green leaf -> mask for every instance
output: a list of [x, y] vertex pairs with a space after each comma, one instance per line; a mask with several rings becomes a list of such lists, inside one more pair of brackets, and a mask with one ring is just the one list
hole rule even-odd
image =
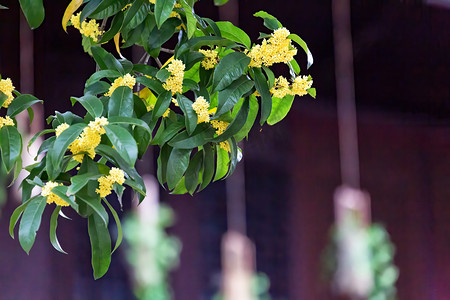
[[121, 11], [127, 3], [127, 0], [103, 0], [102, 2], [97, 8], [90, 16], [90, 18], [97, 19], [104, 19], [117, 14], [118, 15], [123, 12], [121, 12]]
[[218, 145], [216, 147], [217, 156], [216, 165], [216, 172], [215, 174], [214, 181], [216, 181], [222, 178], [227, 174], [228, 170], [228, 166], [230, 161], [229, 156], [227, 151], [223, 149]]
[[264, 25], [268, 28], [272, 30], [275, 30], [279, 28], [283, 27], [281, 23], [273, 16], [264, 11], [260, 11], [254, 14], [255, 17], [260, 17], [264, 19]]
[[[239, 142], [248, 136], [248, 134], [253, 126], [254, 123], [256, 119], [258, 113], [259, 107], [258, 101], [254, 95], [250, 95], [250, 105], [248, 117], [245, 124], [244, 125], [239, 132], [234, 135], [234, 139], [235, 138], [237, 142]], [[233, 111], [232, 117], [234, 118], [235, 116], [235, 111], [237, 112], [241, 105], [242, 105], [243, 101], [236, 105]]]
[[80, 98], [72, 97], [71, 98], [72, 103], [79, 102], [87, 111], [93, 118], [102, 116], [103, 110], [103, 103], [95, 96], [88, 94]]
[[7, 115], [11, 117], [15, 117], [16, 115], [37, 103], [42, 103], [43, 101], [36, 98], [35, 96], [26, 94], [22, 94], [13, 100], [9, 106], [7, 110]]
[[117, 124], [129, 125], [133, 125], [138, 126], [144, 129], [150, 134], [153, 132], [151, 130], [147, 123], [142, 120], [135, 118], [129, 117], [115, 116], [107, 119], [110, 125]]
[[101, 43], [99, 44], [105, 43], [114, 38], [114, 36], [118, 33], [122, 26], [124, 19], [124, 13], [121, 11], [115, 15], [113, 19], [110, 27], [108, 31], [104, 33], [99, 43]]
[[140, 22], [137, 22], [137, 20], [141, 20], [142, 23], [142, 17], [143, 15], [145, 19], [145, 15], [148, 14], [149, 10], [149, 2], [146, 0], [136, 0], [132, 5], [130, 8], [128, 8], [126, 12], [124, 21], [122, 25], [124, 29], [126, 27], [131, 29], [136, 27]]
[[84, 7], [81, 13], [80, 18], [80, 24], [96, 10], [104, 0], [90, 0]]
[[214, 0], [214, 4], [217, 6], [223, 5], [227, 3], [229, 0]]
[[28, 255], [35, 241], [36, 233], [40, 226], [42, 215], [46, 205], [46, 201], [45, 197], [40, 196], [31, 200], [24, 210], [21, 221], [19, 227], [19, 241], [21, 246]]
[[71, 195], [74, 195], [84, 187], [86, 186], [89, 181], [96, 180], [102, 176], [101, 174], [92, 172], [88, 172], [90, 173], [86, 173], [74, 176], [70, 178], [71, 184], [69, 187], [67, 192]]
[[174, 148], [170, 154], [167, 165], [167, 182], [169, 189], [173, 189], [183, 176], [188, 167], [189, 162], [189, 158], [192, 151], [192, 149], [178, 149]]
[[216, 22], [216, 24], [220, 30], [222, 37], [226, 38], [235, 42], [242, 44], [248, 48], [248, 49], [251, 48], [251, 41], [249, 37], [243, 30], [238, 27], [237, 27], [230, 22], [224, 21], [220, 22]]
[[183, 131], [175, 136], [168, 144], [174, 148], [183, 149], [190, 149], [201, 146], [211, 140], [214, 134], [215, 130], [211, 127], [207, 128], [203, 128], [194, 132], [191, 137], [187, 132], [188, 131]]
[[234, 52], [224, 56], [218, 65], [217, 65], [213, 75], [213, 81], [212, 85], [213, 91], [218, 91], [222, 90], [226, 88], [234, 81], [243, 75], [249, 64], [251, 59], [243, 53], [239, 52]]
[[288, 37], [298, 44], [304, 51], [307, 55], [307, 67], [309, 70], [309, 67], [313, 64], [314, 60], [312, 54], [307, 45], [298, 35], [294, 34], [290, 34]]
[[61, 161], [69, 145], [79, 136], [86, 126], [86, 124], [80, 123], [76, 124], [72, 125], [67, 129], [62, 132], [55, 140], [53, 147], [50, 148], [47, 155], [48, 155], [47, 159], [48, 159], [52, 167], [51, 169], [47, 169], [47, 172], [49, 172], [50, 180], [54, 180], [60, 171], [60, 167]]
[[188, 38], [189, 39], [191, 39], [196, 29], [197, 20], [196, 19], [193, 12], [193, 8], [190, 4], [185, 1], [187, 0], [181, 0], [179, 1], [186, 14], [187, 25], [186, 23]]
[[26, 201], [18, 207], [15, 209], [10, 218], [9, 231], [10, 236], [14, 239], [14, 229], [19, 219], [23, 212], [31, 201], [39, 196], [34, 196]]
[[0, 130], [0, 144], [1, 156], [2, 162], [6, 169], [6, 173], [10, 173], [14, 167], [15, 163], [19, 159], [22, 152], [22, 138], [16, 127], [12, 126], [3, 126]]
[[88, 231], [90, 239], [91, 246], [92, 260], [91, 260], [95, 279], [101, 278], [107, 271], [109, 267], [111, 260], [111, 241], [109, 232], [106, 225], [100, 217], [96, 214], [93, 214], [88, 217]]
[[106, 82], [102, 81], [98, 81], [84, 88], [84, 94], [89, 94], [96, 95], [100, 94], [102, 95], [109, 91], [110, 86], [111, 85]]
[[266, 121], [270, 114], [272, 109], [272, 97], [270, 93], [270, 89], [267, 83], [266, 78], [262, 72], [260, 68], [253, 68], [255, 84], [255, 86], [258, 92], [261, 96], [261, 117], [260, 124], [263, 125]]
[[249, 98], [246, 98], [243, 103], [240, 109], [235, 118], [229, 125], [225, 131], [220, 135], [209, 141], [214, 142], [222, 142], [227, 140], [231, 137], [233, 136], [241, 130], [245, 124], [247, 120], [249, 112]]
[[273, 100], [273, 108], [271, 113], [267, 121], [268, 125], [273, 125], [284, 119], [291, 108], [294, 99], [294, 95], [287, 95], [282, 99], [274, 97]]
[[109, 218], [108, 219], [108, 214], [105, 209], [101, 203], [101, 200], [99, 196], [95, 197], [97, 198], [85, 198], [83, 194], [82, 196], [79, 192], [76, 196], [78, 200], [85, 204], [91, 208], [92, 208], [95, 213], [99, 216], [105, 226], [107, 226]]
[[201, 185], [198, 191], [200, 191], [204, 189], [212, 180], [214, 176], [215, 164], [214, 157], [215, 159], [215, 152], [212, 144], [207, 144], [203, 146], [203, 169], [202, 176]]
[[169, 193], [175, 195], [180, 195], [188, 193], [188, 192], [185, 185], [185, 177], [183, 177], [177, 184], [174, 189]]
[[158, 94], [159, 95], [165, 92], [166, 90], [163, 88], [162, 83], [157, 80], [143, 76], [140, 76], [136, 78], [136, 82], [139, 83], [140, 83], [147, 87], [152, 91]]
[[143, 190], [141, 185], [132, 180], [126, 179], [124, 183], [124, 185], [128, 185], [129, 186], [134, 190], [140, 194], [145, 197], [146, 195], [146, 194], [145, 190]]
[[107, 77], [110, 78], [117, 78], [121, 76], [121, 73], [115, 70], [99, 70], [90, 76], [88, 80], [86, 81], [85, 86], [86, 87], [87, 87], [96, 82], [102, 79]]
[[199, 37], [195, 37], [184, 43], [177, 49], [175, 54], [175, 58], [179, 58], [181, 55], [187, 51], [196, 51], [202, 47], [203, 46], [207, 46], [211, 47], [215, 45], [218, 46], [229, 46], [234, 44], [234, 42], [227, 39], [221, 37], [209, 36], [203, 36]]
[[[0, 4], [0, 9], [10, 9], [8, 7], [1, 5]], [[0, 79], [1, 79], [1, 78], [0, 77]], [[1, 106], [1, 105], [0, 104], [0, 106]]]
[[111, 212], [113, 216], [117, 226], [117, 230], [118, 234], [115, 245], [114, 250], [113, 248], [112, 253], [116, 252], [115, 251], [120, 245], [123, 239], [123, 232], [121, 224], [119, 217], [117, 213], [114, 209], [105, 198], [103, 200], [107, 205]]
[[150, 53], [153, 57], [157, 57], [159, 54], [159, 48], [173, 36], [181, 22], [178, 18], [170, 18], [162, 24], [162, 26], [153, 28], [148, 39], [148, 48]]
[[153, 110], [152, 117], [152, 125], [149, 127], [153, 128], [157, 121], [159, 117], [161, 117], [169, 107], [171, 102], [172, 97], [172, 93], [169, 91], [165, 91], [158, 96], [157, 101]]
[[49, 232], [50, 236], [50, 240], [53, 247], [58, 251], [62, 253], [67, 254], [62, 248], [57, 238], [56, 232], [57, 226], [57, 221], [59, 214], [61, 210], [61, 206], [56, 206], [56, 207], [53, 212], [50, 219], [50, 228]]
[[43, 21], [45, 16], [45, 12], [43, 4], [43, 0], [19, 0], [21, 8], [26, 18], [29, 25], [30, 25], [31, 29], [34, 29], [40, 26]]
[[193, 111], [192, 104], [193, 104], [191, 100], [184, 96], [179, 94], [177, 98], [178, 103], [185, 116], [185, 119], [186, 129], [189, 135], [191, 135], [194, 131], [197, 126], [197, 115], [194, 110]]
[[190, 161], [185, 176], [185, 185], [188, 192], [192, 195], [195, 191], [199, 183], [199, 177], [200, 171], [202, 167], [203, 153], [202, 149], [196, 153]]
[[52, 193], [53, 193], [69, 204], [75, 211], [78, 211], [78, 205], [75, 201], [74, 197], [72, 196], [67, 196], [68, 187], [63, 185], [59, 185], [51, 189]]
[[137, 159], [138, 151], [136, 142], [131, 134], [124, 128], [118, 125], [107, 125], [103, 127], [105, 129], [107, 137], [108, 137], [114, 147], [122, 158], [127, 162], [130, 167], [134, 166]]
[[231, 110], [234, 106], [241, 98], [244, 94], [250, 91], [254, 85], [253, 81], [249, 80], [246, 76], [242, 76], [233, 82], [226, 88], [218, 93], [218, 103], [217, 110], [214, 117], [219, 116]]
[[7, 98], [8, 100], [8, 96], [1, 91], [0, 92], [0, 106], [1, 108], [6, 100]]
[[308, 94], [314, 98], [316, 98], [316, 89], [314, 88], [309, 88], [311, 89], [307, 89]]
[[159, 145], [161, 146], [174, 137], [178, 132], [184, 128], [185, 128], [185, 123], [183, 118], [181, 121], [181, 119], [176, 122], [171, 123], [165, 127], [160, 130], [163, 125], [160, 126], [160, 128], [151, 143], [151, 145]]
[[168, 19], [174, 7], [176, 0], [155, 0], [155, 10], [154, 8], [155, 17], [158, 28], [160, 28], [163, 23]]
[[238, 159], [238, 155], [239, 149], [237, 145], [236, 141], [233, 136], [231, 139], [231, 140], [228, 141], [230, 145], [231, 154], [231, 158], [230, 167], [226, 177], [228, 177], [233, 174], [234, 171], [237, 165]]
[[132, 117], [134, 106], [133, 95], [132, 91], [129, 87], [125, 86], [120, 86], [115, 89], [108, 103], [108, 118], [116, 116]]
[[125, 75], [125, 73], [124, 69], [122, 65], [113, 55], [102, 48], [103, 47], [97, 46], [93, 46], [91, 49], [94, 59], [99, 66], [101, 70], [105, 70], [109, 69], [111, 70], [115, 70], [119, 72], [123, 75]]
[[34, 142], [35, 142], [37, 138], [45, 134], [51, 133], [56, 131], [53, 129], [47, 129], [42, 131], [41, 131], [35, 134], [30, 140], [27, 146], [28, 151], [30, 147]]

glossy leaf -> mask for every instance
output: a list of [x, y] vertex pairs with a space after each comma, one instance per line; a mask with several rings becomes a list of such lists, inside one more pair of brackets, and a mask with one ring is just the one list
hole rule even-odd
[[240, 43], [246, 46], [248, 49], [251, 48], [251, 41], [248, 35], [241, 29], [230, 22], [224, 21], [220, 22], [216, 22], [216, 24], [220, 30], [222, 37], [229, 39], [235, 42]]
[[[248, 117], [244, 125], [239, 132], [234, 135], [234, 139], [235, 138], [237, 142], [239, 142], [248, 136], [248, 134], [253, 126], [254, 123], [257, 117], [259, 106], [258, 102], [255, 96], [251, 94], [250, 99], [250, 104]], [[234, 118], [235, 116], [235, 111], [236, 111], [240, 108], [241, 104], [242, 106], [243, 100], [242, 103], [238, 103], [235, 107], [233, 111], [232, 117]]]
[[120, 14], [122, 9], [124, 8], [128, 1], [126, 0], [103, 0], [102, 2], [90, 16], [90, 18], [99, 19], [104, 19], [117, 14], [117, 15]]
[[121, 73], [116, 70], [99, 70], [91, 75], [85, 84], [86, 87], [102, 79], [107, 77], [110, 78], [116, 78], [121, 76]]
[[176, 52], [176, 53], [175, 57], [178, 58], [184, 53], [187, 51], [196, 51], [201, 48], [199, 47], [206, 46], [229, 46], [234, 44], [234, 42], [227, 39], [221, 37], [209, 36], [203, 36], [199, 37], [194, 37], [185, 43], [180, 46]]
[[287, 95], [282, 99], [274, 97], [273, 100], [273, 106], [272, 111], [267, 121], [268, 125], [273, 125], [279, 122], [286, 117], [287, 114], [291, 108], [294, 99], [294, 95]]
[[12, 126], [3, 126], [0, 130], [0, 144], [1, 156], [2, 162], [6, 169], [7, 173], [11, 172], [16, 162], [20, 157], [22, 150], [22, 138], [16, 127]]
[[98, 46], [93, 46], [91, 49], [94, 59], [99, 66], [101, 70], [106, 70], [108, 69], [117, 71], [124, 75], [125, 75], [125, 72], [123, 67], [120, 63], [113, 55], [102, 48]]
[[174, 148], [170, 154], [167, 165], [167, 182], [169, 189], [173, 189], [176, 185], [181, 179], [187, 169], [189, 163], [189, 159], [192, 149], [178, 149]]
[[79, 102], [87, 111], [93, 118], [102, 116], [103, 110], [103, 103], [96, 97], [89, 94], [79, 98], [73, 97], [71, 97], [71, 99], [72, 103]]
[[67, 196], [68, 187], [63, 185], [59, 185], [51, 189], [52, 193], [53, 193], [69, 204], [75, 211], [78, 211], [78, 205], [75, 201], [74, 197], [72, 196]]
[[189, 135], [191, 135], [194, 131], [197, 125], [197, 115], [193, 109], [192, 106], [193, 102], [186, 97], [182, 95], [178, 95], [177, 98], [178, 103], [185, 116], [185, 119], [186, 129]]
[[214, 116], [219, 116], [231, 110], [234, 106], [241, 98], [244, 94], [250, 91], [254, 85], [253, 81], [249, 80], [246, 76], [242, 76], [233, 82], [226, 88], [218, 93], [218, 101], [217, 110]]
[[160, 28], [163, 23], [168, 19], [174, 7], [176, 0], [155, 0], [155, 7], [154, 9], [155, 17], [158, 28]]
[[211, 140], [215, 131], [212, 127], [204, 129], [198, 130], [198, 132], [194, 132], [191, 137], [186, 131], [184, 131], [178, 134], [168, 143], [172, 147], [180, 149], [190, 149], [198, 147], [203, 145]]
[[111, 241], [109, 232], [106, 225], [98, 214], [93, 214], [88, 217], [88, 231], [90, 239], [91, 247], [91, 253], [92, 257], [91, 261], [92, 265], [94, 278], [97, 279], [101, 278], [107, 271], [109, 267], [111, 260]]
[[308, 94], [314, 98], [316, 98], [316, 90], [315, 88], [311, 88], [307, 90]]
[[214, 181], [216, 181], [223, 178], [227, 174], [229, 166], [230, 159], [227, 151], [223, 149], [218, 145], [216, 147], [217, 158], [216, 161], [216, 170], [214, 178]]
[[122, 26], [124, 19], [124, 13], [122, 12], [118, 12], [114, 17], [111, 23], [109, 30], [104, 33], [100, 41], [100, 43], [104, 43], [109, 41], [114, 38], [114, 37], [119, 31], [122, 27]]
[[136, 118], [128, 117], [116, 116], [114, 117], [108, 118], [109, 125], [110, 124], [114, 124], [131, 125], [138, 126], [144, 129], [150, 134], [153, 132], [151, 130], [147, 123], [142, 120]]
[[14, 239], [14, 229], [20, 217], [27, 206], [32, 200], [38, 197], [39, 196], [35, 196], [31, 198], [24, 202], [14, 210], [10, 218], [9, 228], [9, 232], [10, 236]]
[[40, 26], [43, 21], [45, 16], [45, 12], [43, 4], [43, 0], [19, 0], [22, 11], [24, 14], [31, 29], [34, 29]]
[[225, 131], [220, 135], [211, 140], [211, 142], [221, 142], [225, 141], [236, 134], [237, 133], [242, 129], [246, 122], [248, 117], [249, 111], [249, 98], [246, 98], [243, 103], [240, 109], [235, 118], [229, 125]]
[[190, 40], [194, 34], [196, 27], [197, 21], [193, 13], [193, 8], [186, 0], [182, 0], [180, 1], [179, 1], [186, 14], [187, 24], [187, 31], [188, 37]]
[[172, 93], [169, 91], [165, 91], [158, 96], [157, 101], [153, 110], [152, 119], [153, 122], [156, 122], [158, 118], [162, 116], [169, 107], [172, 97]]
[[185, 185], [188, 192], [192, 195], [195, 191], [199, 183], [199, 174], [202, 167], [203, 155], [203, 151], [198, 151], [192, 158], [189, 163], [189, 165], [186, 171], [185, 180]]
[[89, 181], [96, 180], [102, 176], [103, 175], [93, 172], [89, 172], [91, 173], [85, 173], [78, 175], [74, 176], [70, 178], [71, 184], [69, 187], [67, 192], [71, 195], [73, 195], [86, 186]]
[[123, 232], [121, 224], [120, 219], [117, 213], [114, 209], [105, 198], [102, 200], [106, 203], [112, 214], [117, 226], [117, 231], [118, 235], [116, 241], [114, 249], [113, 248], [112, 253], [116, 252], [115, 251], [120, 245], [123, 239]]
[[12, 101], [7, 110], [7, 115], [11, 117], [15, 117], [16, 115], [37, 103], [42, 103], [43, 101], [38, 99], [34, 96], [26, 94], [22, 94], [16, 98]]
[[129, 87], [125, 86], [120, 86], [115, 89], [108, 103], [108, 118], [118, 116], [128, 117], [132, 117], [134, 104], [133, 95], [132, 91]]
[[253, 68], [255, 84], [256, 89], [261, 96], [261, 115], [260, 124], [263, 125], [266, 121], [270, 114], [272, 109], [272, 96], [270, 93], [270, 89], [267, 83], [266, 78], [262, 72], [260, 68]]
[[46, 197], [39, 196], [31, 200], [24, 210], [21, 221], [19, 227], [19, 241], [21, 246], [28, 255], [35, 241], [36, 233], [40, 226], [42, 215], [46, 205]]
[[138, 151], [136, 142], [131, 134], [124, 128], [118, 125], [107, 125], [103, 127], [105, 129], [107, 137], [108, 137], [114, 147], [122, 158], [127, 162], [130, 167], [134, 166], [137, 159]]
[[200, 191], [204, 189], [212, 180], [214, 176], [215, 164], [215, 159], [214, 161], [215, 156], [215, 152], [212, 144], [206, 144], [203, 148], [203, 164], [202, 168], [203, 168], [201, 184], [199, 190]]
[[288, 37], [298, 44], [304, 51], [307, 55], [307, 67], [309, 70], [309, 67], [313, 64], [314, 60], [312, 54], [307, 45], [306, 42], [297, 35], [295, 34], [290, 34]]
[[255, 12], [254, 16], [263, 18], [264, 20], [264, 25], [268, 28], [272, 30], [275, 30], [279, 28], [283, 27], [281, 23], [273, 16], [264, 11], [260, 11], [256, 13]]
[[45, 134], [51, 133], [56, 131], [53, 129], [45, 129], [47, 130], [43, 130], [37, 133], [30, 139], [28, 143], [27, 147], [28, 151], [30, 147], [36, 140], [36, 139]]
[[249, 64], [251, 59], [243, 53], [238, 52], [234, 52], [229, 54], [222, 58], [219, 64], [217, 65], [213, 75], [213, 80], [212, 85], [213, 91], [219, 91], [224, 89], [230, 85], [234, 81], [243, 75]]
[[83, 9], [80, 16], [80, 23], [81, 23], [95, 11], [100, 5], [103, 1], [104, 0], [90, 0], [83, 8]]
[[59, 214], [61, 210], [61, 206], [56, 206], [56, 207], [53, 212], [50, 219], [50, 229], [49, 227], [50, 240], [53, 247], [58, 251], [62, 253], [67, 254], [62, 248], [57, 238], [56, 230], [57, 228], [57, 222]]

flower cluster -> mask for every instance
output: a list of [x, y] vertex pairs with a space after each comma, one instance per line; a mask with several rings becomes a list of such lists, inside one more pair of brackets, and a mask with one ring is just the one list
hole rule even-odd
[[221, 148], [226, 151], [229, 152], [231, 152], [229, 142], [227, 141], [223, 141], [225, 142], [221, 142], [219, 143], [220, 147]]
[[136, 83], [136, 80], [132, 75], [128, 74], [127, 74], [122, 77], [119, 77], [116, 79], [114, 81], [111, 85], [108, 92], [104, 95], [110, 97], [114, 91], [116, 89], [120, 86], [127, 86], [131, 89], [133, 89], [133, 88]]
[[209, 104], [203, 96], [199, 96], [196, 100], [192, 105], [193, 110], [196, 112], [197, 116], [197, 123], [203, 123], [203, 122], [207, 123], [210, 121], [210, 117], [208, 109], [209, 108]]
[[63, 185], [55, 182], [49, 181], [48, 181], [42, 189], [41, 194], [41, 195], [46, 197], [47, 198], [47, 202], [48, 204], [55, 203], [56, 205], [65, 206], [69, 206], [69, 204], [61, 198], [52, 192], [51, 191], [53, 188], [59, 185]]
[[110, 169], [109, 175], [100, 177], [98, 180], [99, 184], [99, 188], [97, 190], [96, 188], [96, 193], [100, 195], [100, 197], [105, 197], [112, 193], [111, 192], [113, 188], [113, 183], [117, 183], [121, 185], [125, 182], [124, 172], [120, 169], [114, 167]]
[[221, 135], [227, 128], [229, 124], [228, 122], [223, 121], [213, 120], [212, 122], [211, 120], [211, 125], [216, 129], [216, 133], [217, 135]]
[[202, 60], [201, 64], [204, 69], [207, 70], [214, 68], [218, 63], [219, 61], [218, 52], [214, 50], [206, 50], [200, 49], [199, 52], [203, 54], [206, 57]]
[[268, 67], [276, 63], [285, 63], [290, 62], [297, 53], [297, 49], [292, 45], [291, 41], [288, 37], [290, 33], [286, 28], [280, 28], [274, 31], [269, 40], [264, 39], [261, 45], [256, 45], [246, 54], [251, 58], [250, 67], [260, 67], [263, 65]]
[[13, 94], [12, 96], [12, 91], [15, 89], [10, 78], [6, 78], [8, 79], [0, 79], [0, 91], [4, 93], [7, 97], [2, 106], [5, 108], [8, 108], [14, 98]]
[[[81, 134], [75, 141], [70, 144], [68, 148], [73, 154], [73, 159], [81, 163], [84, 157], [84, 153], [87, 153], [91, 158], [95, 158], [95, 148], [100, 144], [101, 140], [101, 135], [105, 133], [105, 129], [102, 127], [109, 124], [106, 118], [102, 117], [100, 118], [96, 117], [94, 121], [91, 121]], [[55, 130], [55, 134], [57, 137], [65, 130], [70, 126], [65, 123], [61, 123]]]
[[4, 126], [14, 126], [14, 121], [8, 116], [4, 117], [6, 118], [0, 117], [0, 129]]
[[184, 75], [185, 66], [183, 62], [181, 60], [175, 59], [170, 62], [170, 63], [167, 68], [167, 69], [171, 74], [167, 80], [163, 84], [164, 89], [171, 91], [173, 95], [177, 93], [182, 93], [182, 87]]
[[71, 23], [74, 27], [75, 28], [79, 30], [81, 34], [87, 37], [91, 37], [94, 42], [98, 42], [98, 36], [99, 36], [104, 33], [99, 28], [99, 24], [93, 19], [88, 22], [84, 21], [80, 24], [80, 20], [81, 12], [76, 15], [72, 15], [71, 20], [70, 18]]
[[287, 79], [281, 76], [276, 78], [274, 86], [270, 91], [274, 97], [278, 98], [282, 98], [288, 95], [295, 95], [302, 96], [307, 94], [309, 87], [310, 89], [314, 81], [310, 77], [306, 76], [299, 76], [294, 79], [291, 86]]

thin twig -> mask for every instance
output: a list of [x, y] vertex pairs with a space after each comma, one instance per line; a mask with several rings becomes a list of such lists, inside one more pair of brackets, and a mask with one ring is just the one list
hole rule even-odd
[[162, 48], [159, 49], [163, 52], [171, 54], [174, 54], [174, 50], [169, 49], [165, 48], [160, 47]]
[[147, 64], [148, 60], [149, 60], [150, 56], [149, 54], [145, 52], [141, 58], [140, 59], [138, 63], [139, 64], [143, 64], [141, 63]]
[[162, 68], [162, 64], [159, 59], [160, 58], [155, 58], [155, 60], [157, 64], [159, 67], [160, 68]]

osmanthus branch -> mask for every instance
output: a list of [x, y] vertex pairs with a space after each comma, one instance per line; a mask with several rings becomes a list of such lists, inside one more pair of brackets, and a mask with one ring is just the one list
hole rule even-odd
[[170, 54], [174, 54], [174, 50], [169, 49], [161, 47], [161, 49], [160, 47], [161, 52], [169, 53]]
[[158, 59], [160, 58], [155, 58], [155, 60], [159, 68], [162, 68], [162, 64], [160, 60]]

